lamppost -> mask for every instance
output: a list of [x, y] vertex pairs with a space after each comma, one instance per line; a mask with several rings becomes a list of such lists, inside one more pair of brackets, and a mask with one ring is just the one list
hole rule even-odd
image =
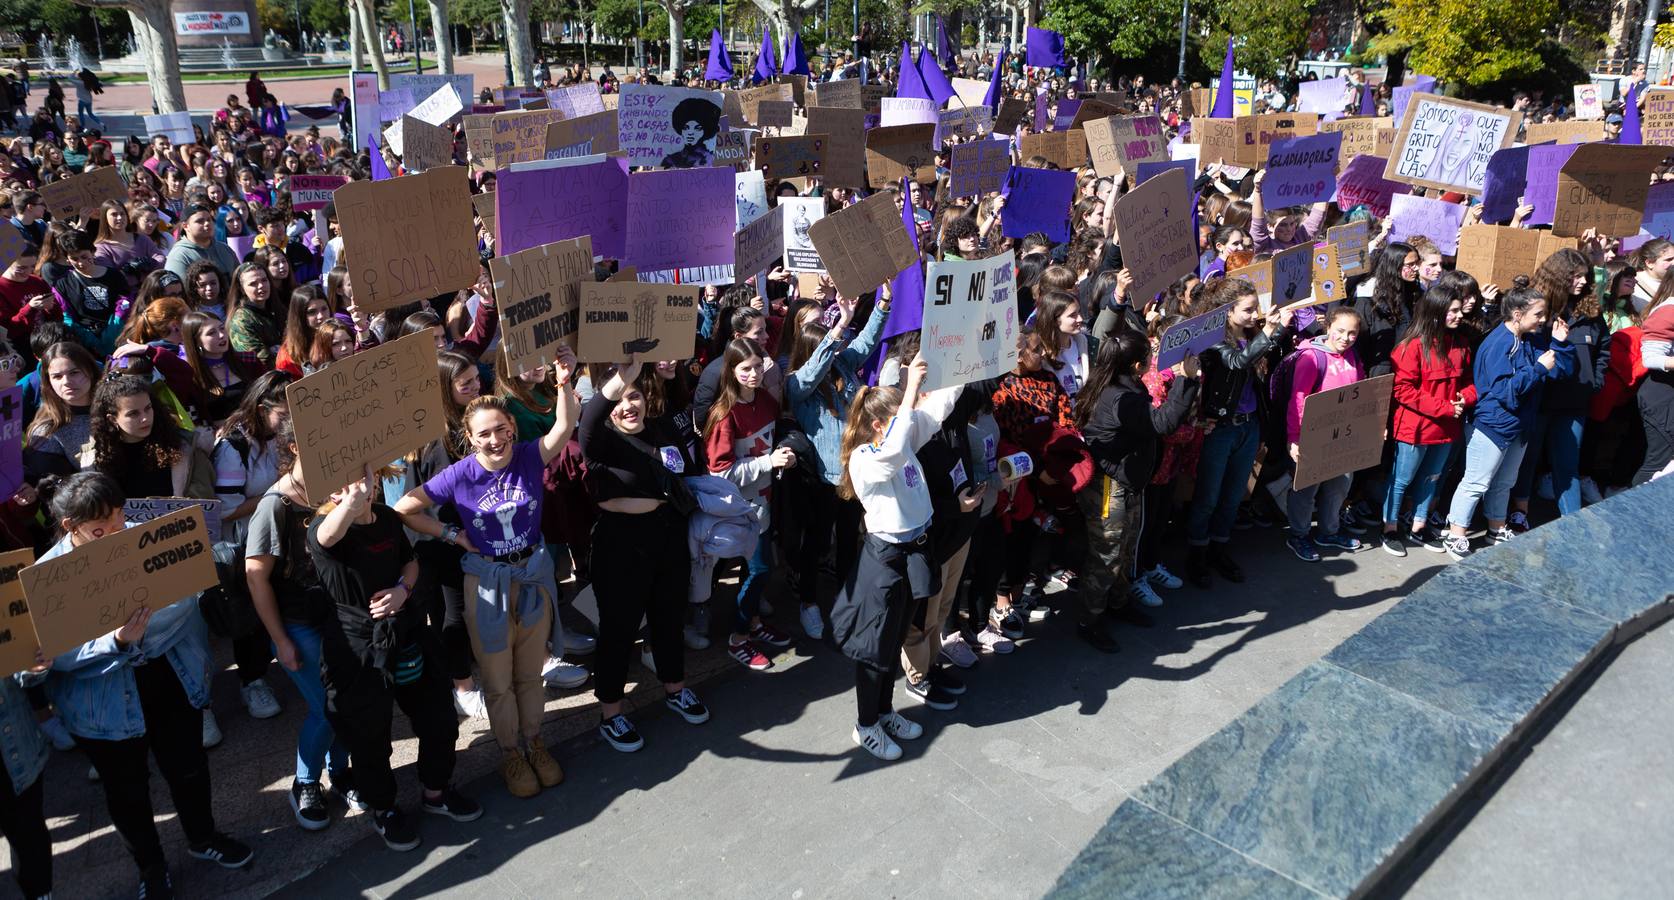
[[409, 0], [409, 14], [412, 37], [411, 45], [413, 49], [415, 73], [423, 74], [422, 61], [422, 52], [416, 20], [416, 12], [414, 0]]
[[645, 24], [643, 5], [643, 0], [639, 0], [638, 7], [638, 28], [635, 38], [638, 71], [643, 75], [645, 68], [644, 43], [643, 36]]
[[1182, 0], [1182, 8], [1180, 29], [1179, 58], [1177, 73], [1177, 78], [1184, 82], [1186, 75], [1186, 58], [1187, 34], [1189, 15], [1189, 0]]

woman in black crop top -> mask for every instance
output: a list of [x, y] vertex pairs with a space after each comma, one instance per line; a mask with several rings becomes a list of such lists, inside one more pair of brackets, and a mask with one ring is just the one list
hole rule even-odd
[[601, 705], [600, 734], [618, 751], [634, 752], [644, 743], [622, 711], [623, 688], [641, 617], [649, 620], [653, 658], [667, 694], [666, 704], [693, 725], [708, 721], [708, 711], [684, 683], [682, 627], [690, 574], [690, 556], [687, 544], [688, 519], [668, 500], [670, 480], [699, 472], [684, 440], [667, 417], [648, 418], [644, 394], [634, 384], [642, 366], [630, 357], [583, 408], [577, 436], [588, 468], [587, 482], [600, 510], [593, 532], [593, 584], [600, 617], [595, 664], [595, 694]]

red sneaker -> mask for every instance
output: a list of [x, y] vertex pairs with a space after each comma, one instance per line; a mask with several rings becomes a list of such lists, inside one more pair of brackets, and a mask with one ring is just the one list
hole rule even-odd
[[753, 646], [749, 640], [737, 642], [728, 641], [728, 655], [741, 664], [752, 670], [761, 671], [772, 667], [772, 661]]
[[753, 627], [749, 633], [749, 639], [778, 649], [782, 649], [791, 646], [793, 642], [791, 637], [762, 621]]

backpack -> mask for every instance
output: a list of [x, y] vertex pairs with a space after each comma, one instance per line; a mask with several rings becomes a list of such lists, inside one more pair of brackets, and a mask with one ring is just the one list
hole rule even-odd
[[[1324, 355], [1324, 352], [1310, 343], [1304, 344], [1284, 357], [1270, 377], [1267, 386], [1269, 399], [1274, 408], [1281, 408], [1288, 403], [1293, 390], [1294, 372], [1299, 359], [1304, 353]], [[1308, 393], [1316, 392], [1322, 384], [1326, 370], [1324, 360], [1320, 360], [1319, 373], [1319, 380]]]

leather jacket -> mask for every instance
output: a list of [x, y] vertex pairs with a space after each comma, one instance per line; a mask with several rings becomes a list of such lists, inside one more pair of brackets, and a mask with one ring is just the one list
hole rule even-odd
[[[1247, 384], [1254, 375], [1254, 366], [1264, 356], [1289, 343], [1273, 336], [1263, 327], [1251, 342], [1241, 349], [1234, 343], [1224, 340], [1201, 355], [1199, 361], [1201, 371], [1200, 418], [1218, 420], [1232, 416]], [[1265, 413], [1268, 399], [1262, 385], [1258, 383], [1256, 387], [1257, 404], [1256, 415], [1261, 416]], [[1280, 337], [1287, 336], [1291, 329], [1287, 328], [1279, 332]]]

